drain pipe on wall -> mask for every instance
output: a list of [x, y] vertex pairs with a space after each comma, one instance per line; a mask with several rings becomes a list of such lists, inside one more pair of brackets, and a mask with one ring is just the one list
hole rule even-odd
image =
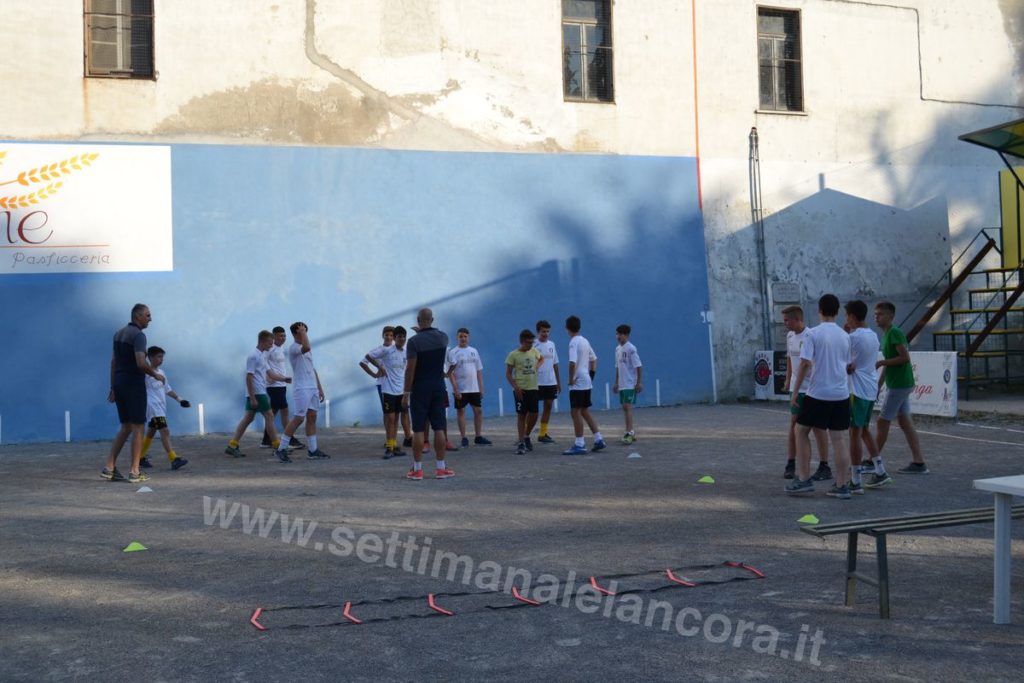
[[768, 294], [766, 252], [764, 222], [761, 193], [761, 182], [759, 158], [758, 133], [756, 127], [752, 127], [749, 134], [749, 180], [752, 223], [755, 229], [756, 239], [759, 284], [762, 306], [762, 325], [763, 349], [774, 349], [771, 337], [770, 326], [771, 315]]

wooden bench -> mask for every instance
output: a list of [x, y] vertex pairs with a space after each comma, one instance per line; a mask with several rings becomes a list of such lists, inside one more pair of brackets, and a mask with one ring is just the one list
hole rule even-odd
[[[861, 520], [828, 524], [804, 525], [800, 527], [803, 532], [823, 538], [830, 535], [848, 534], [845, 606], [853, 607], [858, 579], [878, 588], [880, 618], [890, 618], [888, 565], [886, 542], [886, 534], [981, 523], [994, 523], [994, 510], [991, 506], [918, 515]], [[874, 537], [876, 545], [877, 579], [862, 574], [857, 571], [858, 536], [862, 533]], [[1024, 518], [1024, 504], [1011, 507], [1011, 518]]]

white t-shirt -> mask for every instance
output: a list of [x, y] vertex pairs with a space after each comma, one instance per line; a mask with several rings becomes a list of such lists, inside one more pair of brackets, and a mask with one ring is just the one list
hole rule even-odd
[[455, 367], [454, 374], [460, 393], [479, 393], [480, 389], [477, 372], [483, 370], [482, 362], [478, 352], [474, 347], [468, 346], [466, 347], [455, 347], [448, 350], [446, 357], [446, 368]]
[[[253, 383], [253, 392], [255, 395], [266, 394], [268, 362], [266, 352], [255, 349], [247, 356], [246, 363], [246, 376], [252, 374], [254, 378]], [[244, 395], [248, 396], [248, 386], [246, 383], [246, 392]]]
[[876, 400], [878, 391], [878, 381], [877, 370], [875, 366], [878, 356], [880, 345], [879, 339], [873, 331], [867, 328], [857, 328], [850, 335], [850, 361], [855, 367], [852, 377], [852, 393], [859, 398], [870, 401]]
[[[787, 332], [787, 361], [791, 370], [791, 384], [796, 378], [799, 366], [801, 350], [805, 337], [809, 332], [809, 328], [805, 327], [803, 331], [799, 333], [791, 331]], [[805, 376], [803, 383], [797, 393], [806, 393], [809, 386], [810, 378], [812, 372], [808, 372]], [[789, 389], [793, 390], [792, 385]]]
[[846, 367], [850, 358], [850, 336], [834, 322], [823, 322], [806, 333], [800, 355], [801, 360], [809, 360], [813, 362], [813, 369], [807, 395], [819, 400], [828, 401], [849, 400], [850, 393]]
[[296, 342], [290, 345], [288, 352], [288, 356], [293, 372], [293, 387], [296, 389], [317, 389], [317, 382], [311, 352], [302, 353], [300, 344]]
[[592, 381], [589, 374], [590, 361], [597, 359], [588, 340], [581, 335], [574, 335], [569, 342], [568, 361], [575, 364], [575, 383], [570, 386], [570, 390], [585, 390], [592, 389]]
[[550, 339], [546, 342], [543, 342], [535, 340], [533, 347], [540, 352], [544, 360], [537, 372], [538, 386], [556, 386], [555, 366], [559, 361], [555, 344]]
[[[394, 348], [394, 343], [390, 347], [382, 344], [369, 351], [367, 355], [375, 360], [380, 360], [388, 348]], [[376, 384], [382, 386], [383, 386], [385, 377], [376, 377]]]
[[404, 378], [407, 362], [405, 350], [398, 350], [396, 346], [393, 344], [388, 346], [382, 345], [371, 351], [368, 355], [380, 364], [385, 373], [384, 377], [377, 378], [383, 393], [395, 396], [403, 394]]
[[618, 374], [618, 387], [620, 391], [633, 389], [635, 388], [637, 376], [636, 369], [643, 366], [636, 348], [631, 342], [627, 341], [626, 343], [616, 347], [615, 353], [616, 367]]
[[[276, 374], [282, 376], [288, 376], [286, 361], [286, 357], [283, 345], [279, 346], [275, 344], [267, 351], [267, 362], [268, 368]], [[288, 385], [283, 381], [276, 380], [268, 384], [269, 387], [285, 387]]]
[[145, 378], [147, 405], [146, 418], [147, 422], [155, 417], [166, 417], [166, 395], [172, 391], [170, 384], [166, 381], [167, 375], [162, 366], [156, 371], [165, 377], [165, 383], [162, 383], [147, 374]]

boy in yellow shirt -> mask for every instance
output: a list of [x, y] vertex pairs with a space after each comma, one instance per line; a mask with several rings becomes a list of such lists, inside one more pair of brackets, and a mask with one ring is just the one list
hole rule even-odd
[[537, 371], [544, 361], [542, 354], [532, 346], [536, 335], [528, 329], [522, 329], [519, 339], [520, 343], [518, 348], [510, 352], [506, 360], [506, 378], [513, 389], [516, 405], [518, 435], [517, 454], [523, 454], [533, 450], [530, 435], [538, 417], [539, 395]]

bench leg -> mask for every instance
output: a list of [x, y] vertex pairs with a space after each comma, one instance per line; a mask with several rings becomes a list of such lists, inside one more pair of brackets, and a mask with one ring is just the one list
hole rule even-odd
[[857, 567], [858, 532], [849, 532], [848, 537], [847, 564], [847, 572], [845, 602], [846, 607], [852, 607], [855, 601], [856, 587], [856, 578], [855, 574]]
[[878, 579], [879, 601], [880, 618], [885, 619], [890, 618], [889, 597], [888, 565], [887, 561], [886, 534], [878, 534], [876, 537], [876, 550], [878, 570]]

